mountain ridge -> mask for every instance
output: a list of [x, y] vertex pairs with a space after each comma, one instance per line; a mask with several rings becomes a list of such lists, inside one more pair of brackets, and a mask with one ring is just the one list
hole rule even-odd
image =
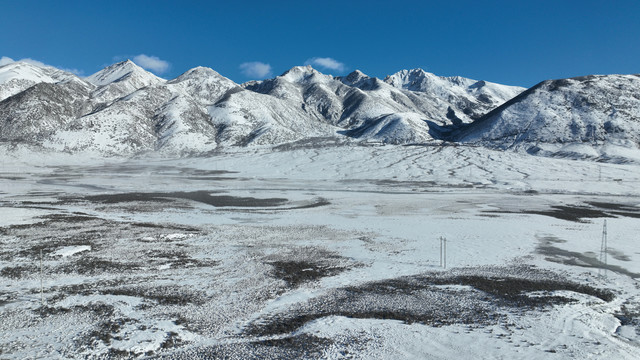
[[[127, 59], [83, 78], [54, 68], [21, 63], [0, 66], [0, 95], [7, 94], [0, 102], [0, 142], [24, 143], [52, 150], [73, 152], [90, 150], [109, 155], [127, 155], [152, 151], [178, 156], [205, 153], [235, 146], [272, 146], [315, 138], [399, 144], [454, 142], [554, 156], [565, 152], [559, 144], [587, 144], [590, 138], [584, 129], [598, 135], [593, 140], [637, 150], [640, 142], [637, 111], [640, 82], [637, 75], [597, 75], [578, 78], [544, 81], [529, 89], [458, 77], [443, 77], [418, 69], [402, 70], [380, 79], [356, 70], [344, 76], [326, 75], [308, 65], [293, 67], [275, 78], [238, 84], [207, 67], [195, 67], [172, 79], [161, 79]], [[608, 119], [602, 114], [612, 108], [617, 112]], [[554, 118], [573, 120], [554, 126]], [[606, 156], [601, 150], [593, 150], [590, 156]], [[569, 134], [561, 127], [573, 128]]]

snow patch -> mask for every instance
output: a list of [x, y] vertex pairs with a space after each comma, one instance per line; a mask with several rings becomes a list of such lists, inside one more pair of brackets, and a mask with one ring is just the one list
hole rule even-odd
[[83, 245], [79, 246], [71, 246], [63, 247], [50, 254], [50, 256], [57, 256], [66, 257], [74, 255], [78, 253], [91, 250], [91, 246], [86, 245]]

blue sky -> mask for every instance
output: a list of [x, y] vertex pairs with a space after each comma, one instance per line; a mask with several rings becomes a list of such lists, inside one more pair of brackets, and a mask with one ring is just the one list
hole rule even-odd
[[406, 1], [402, 0], [384, 1], [252, 1], [108, 1], [96, 0], [68, 1], [0, 0], [0, 58], [18, 60], [26, 58], [89, 75], [114, 62], [130, 58], [162, 77], [172, 78], [195, 66], [208, 66], [237, 82], [279, 75], [293, 66], [309, 64], [325, 73], [341, 76], [357, 68], [371, 76], [383, 77], [402, 69], [419, 68], [444, 76], [457, 75], [511, 85], [530, 86], [542, 80], [591, 74], [640, 73], [640, 0], [602, 1], [516, 1]]

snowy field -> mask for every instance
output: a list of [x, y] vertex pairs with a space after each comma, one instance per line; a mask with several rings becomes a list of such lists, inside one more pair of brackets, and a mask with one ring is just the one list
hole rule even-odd
[[[640, 166], [545, 158], [462, 146], [302, 146], [291, 148], [240, 150], [205, 157], [168, 160], [159, 158], [99, 159], [76, 155], [36, 155], [21, 150], [1, 153], [0, 189], [0, 359], [117, 358], [218, 358], [447, 359], [485, 358], [492, 359], [640, 359]], [[607, 227], [606, 265], [601, 250], [605, 219]], [[446, 269], [441, 262], [441, 239], [446, 239]]]

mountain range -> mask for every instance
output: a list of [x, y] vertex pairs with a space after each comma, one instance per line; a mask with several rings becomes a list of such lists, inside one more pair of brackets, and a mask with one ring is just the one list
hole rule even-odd
[[85, 78], [51, 67], [18, 62], [0, 66], [0, 143], [33, 147], [49, 151], [81, 152], [90, 151], [108, 155], [131, 155], [150, 151], [176, 155], [200, 154], [242, 146], [266, 146], [322, 140], [395, 144], [465, 144], [528, 152], [532, 154], [613, 159], [627, 158], [630, 151], [637, 152], [640, 142], [640, 75], [606, 75], [545, 81], [529, 89], [458, 77], [442, 77], [417, 69], [400, 71], [383, 79], [368, 76], [357, 70], [345, 76], [336, 77], [324, 74], [309, 66], [295, 67], [272, 79], [238, 84], [209, 68], [197, 67], [171, 80], [162, 79], [129, 61], [124, 60]]

